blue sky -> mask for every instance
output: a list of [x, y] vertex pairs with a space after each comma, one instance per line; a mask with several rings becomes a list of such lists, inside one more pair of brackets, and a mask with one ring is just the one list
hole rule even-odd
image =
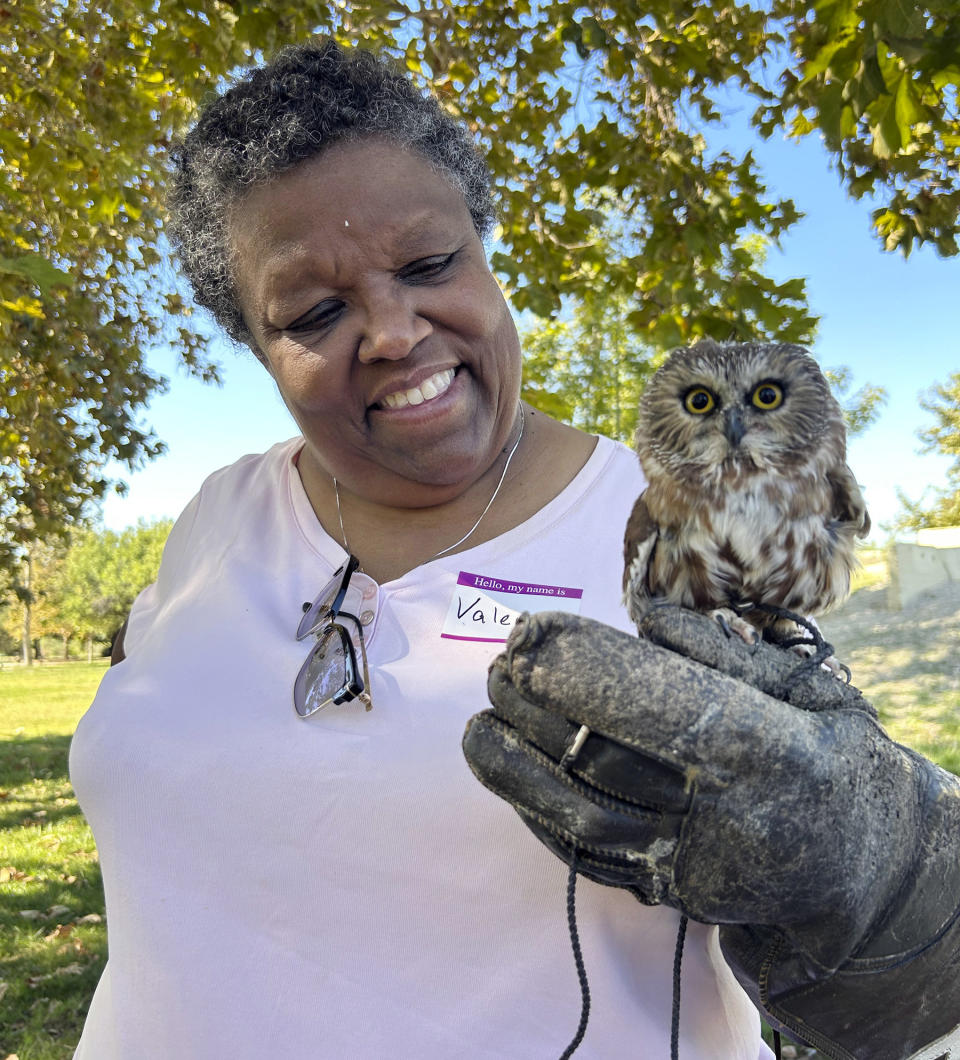
[[[907, 258], [882, 251], [870, 228], [871, 203], [847, 199], [816, 137], [795, 143], [778, 138], [752, 144], [771, 196], [791, 198], [806, 215], [787, 236], [781, 250], [771, 249], [767, 267], [779, 278], [806, 276], [811, 307], [822, 319], [812, 351], [824, 367], [849, 366], [855, 387], [867, 382], [885, 387], [889, 399], [876, 424], [849, 445], [849, 462], [864, 489], [878, 541], [887, 538], [879, 524], [888, 523], [898, 511], [897, 486], [915, 501], [930, 487], [943, 485], [949, 461], [936, 454], [921, 454], [916, 432], [933, 421], [919, 406], [919, 393], [960, 368], [960, 258], [942, 259], [924, 248]], [[258, 452], [297, 432], [269, 377], [253, 356], [224, 343], [214, 351], [223, 368], [224, 386], [210, 387], [184, 376], [170, 350], [160, 350], [150, 357], [150, 366], [171, 379], [170, 391], [153, 402], [145, 418], [169, 447], [166, 455], [135, 473], [113, 470], [130, 484], [127, 497], [112, 496], [104, 503], [104, 525], [117, 530], [140, 520], [178, 515], [209, 473], [248, 452]], [[738, 152], [745, 148], [744, 113], [731, 111], [726, 132], [711, 135], [711, 142]]]

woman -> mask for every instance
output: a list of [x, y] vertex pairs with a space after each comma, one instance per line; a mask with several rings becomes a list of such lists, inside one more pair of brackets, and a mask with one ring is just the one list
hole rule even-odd
[[[233, 338], [250, 345], [278, 387], [301, 435], [212, 475], [171, 533], [158, 581], [137, 599], [125, 637], [126, 660], [111, 670], [73, 742], [71, 776], [102, 853], [111, 953], [76, 1055], [84, 1060], [282, 1057], [547, 1057], [559, 1054], [577, 1026], [580, 995], [564, 915], [565, 866], [533, 841], [511, 810], [474, 781], [459, 749], [465, 721], [485, 704], [486, 671], [518, 611], [560, 607], [629, 629], [620, 600], [620, 542], [627, 515], [643, 481], [627, 449], [560, 424], [519, 403], [521, 355], [515, 327], [483, 253], [492, 218], [486, 171], [460, 127], [374, 58], [326, 44], [289, 49], [211, 103], [175, 156], [170, 233], [197, 296]], [[578, 893], [579, 926], [594, 1001], [582, 1057], [668, 1056], [676, 914], [584, 880]], [[762, 1053], [758, 1016], [724, 964], [712, 929], [691, 924], [684, 956], [680, 1056], [754, 1060]]]

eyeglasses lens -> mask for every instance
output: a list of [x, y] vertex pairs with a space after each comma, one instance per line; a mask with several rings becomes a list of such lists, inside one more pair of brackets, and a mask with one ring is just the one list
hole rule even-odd
[[336, 571], [329, 582], [305, 611], [300, 621], [297, 632], [297, 641], [302, 640], [321, 627], [328, 618], [335, 618], [345, 598], [350, 579], [358, 564], [352, 555], [347, 563]]
[[363, 682], [358, 680], [354, 650], [348, 634], [343, 626], [332, 623], [327, 629], [323, 630], [298, 675], [294, 687], [294, 701], [297, 712], [301, 717], [306, 717], [331, 704], [340, 703], [358, 696], [363, 690]]

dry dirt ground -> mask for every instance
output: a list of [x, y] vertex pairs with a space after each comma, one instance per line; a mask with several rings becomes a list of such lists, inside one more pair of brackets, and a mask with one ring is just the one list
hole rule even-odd
[[871, 698], [894, 737], [934, 756], [956, 772], [960, 758], [960, 582], [950, 582], [919, 597], [899, 611], [886, 610], [887, 587], [882, 584], [859, 590], [838, 610], [822, 618], [820, 624], [825, 636], [834, 646], [837, 657], [851, 668], [853, 682]]

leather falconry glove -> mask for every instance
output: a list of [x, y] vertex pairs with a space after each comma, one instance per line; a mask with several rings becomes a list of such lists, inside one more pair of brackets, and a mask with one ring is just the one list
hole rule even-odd
[[554, 612], [522, 616], [489, 674], [491, 709], [471, 718], [463, 741], [467, 760], [481, 782], [513, 805], [535, 834], [568, 864], [575, 847], [579, 871], [597, 882], [627, 888], [646, 904], [666, 903], [699, 922], [719, 924], [722, 951], [738, 979], [770, 1023], [837, 1060], [938, 1060], [960, 1054], [960, 781], [918, 754], [889, 740], [860, 691], [805, 663], [786, 649], [728, 638], [710, 617], [666, 606], [650, 613], [638, 639], [592, 620]]

